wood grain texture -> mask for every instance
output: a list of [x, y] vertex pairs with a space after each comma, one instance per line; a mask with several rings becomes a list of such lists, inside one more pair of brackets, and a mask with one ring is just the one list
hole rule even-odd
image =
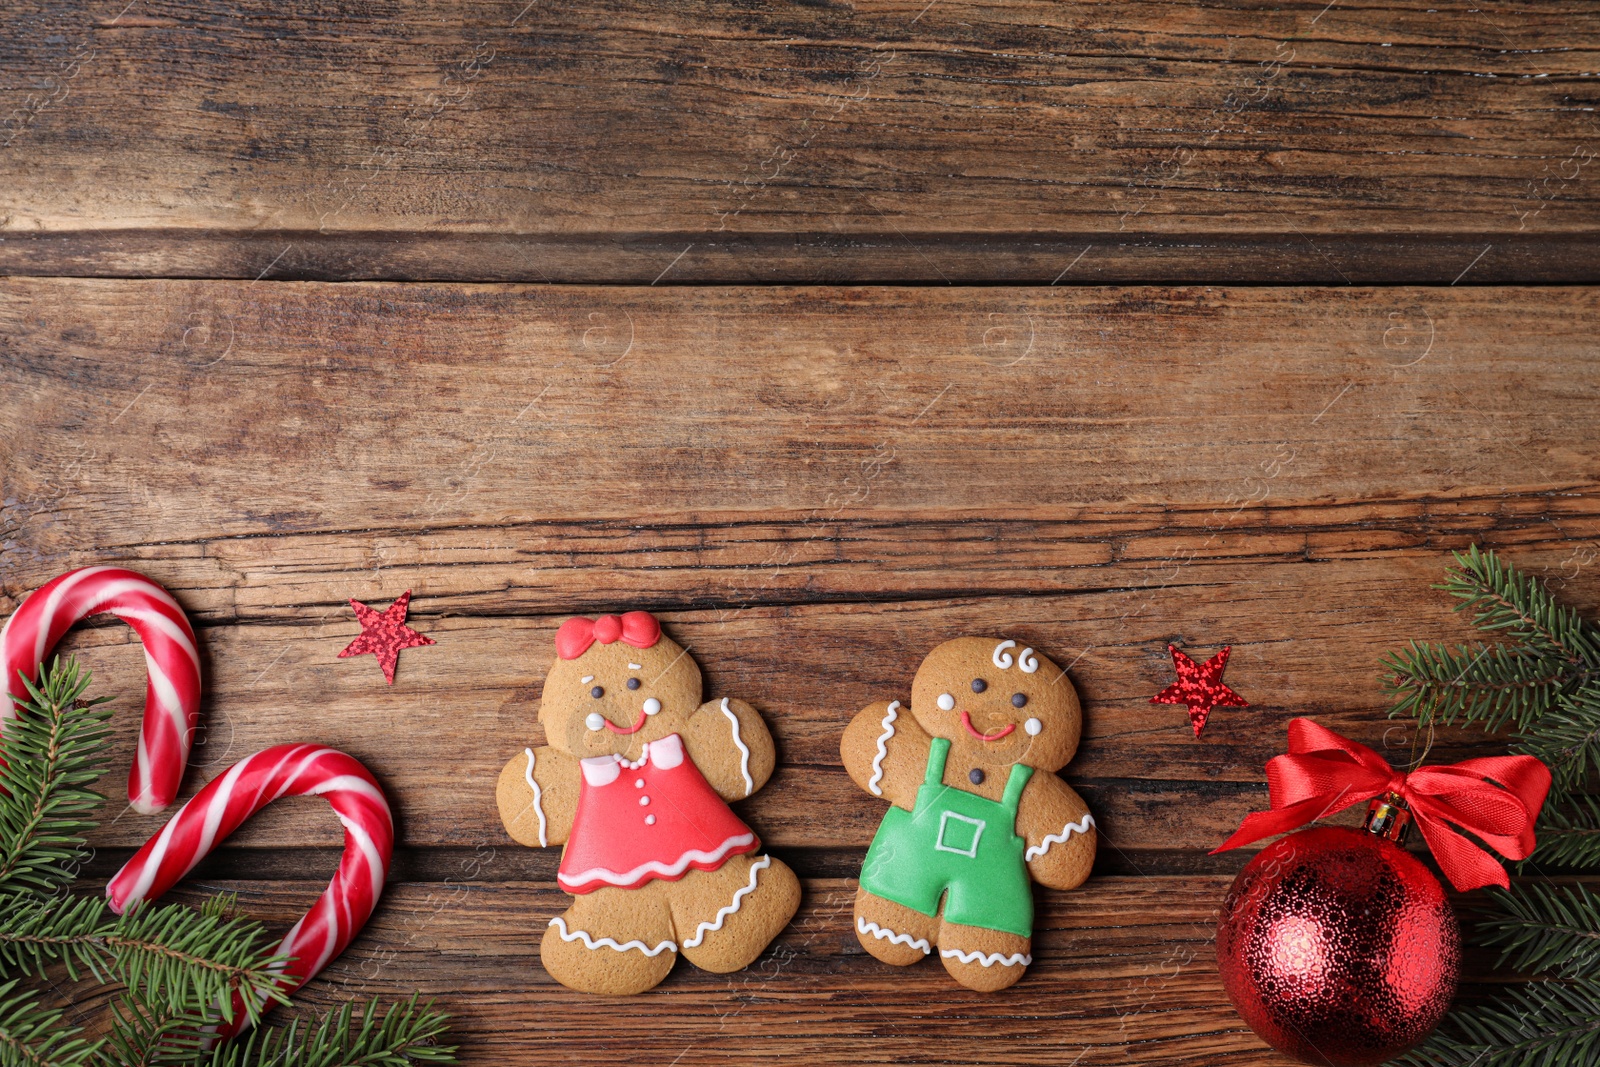
[[[791, 926], [750, 970], [730, 975], [711, 975], [681, 963], [658, 989], [635, 999], [575, 995], [553, 982], [538, 964], [537, 941], [547, 923], [570, 899], [547, 884], [493, 879], [497, 855], [485, 852], [478, 873], [449, 884], [392, 884], [366, 935], [298, 997], [304, 1008], [327, 1009], [354, 995], [400, 996], [416, 988], [459, 1016], [464, 1063], [593, 1064], [598, 1056], [625, 1049], [629, 1062], [719, 1064], [765, 1061], [813, 1064], [937, 1062], [979, 1064], [1125, 1064], [1131, 1061], [1156, 1067], [1220, 1063], [1278, 1067], [1284, 1062], [1261, 1046], [1226, 1005], [1210, 948], [1216, 907], [1228, 878], [1105, 878], [1068, 893], [1040, 891], [1032, 967], [1026, 980], [1004, 994], [986, 996], [961, 990], [933, 962], [892, 970], [863, 953], [849, 927], [854, 880], [807, 879], [802, 909]], [[184, 893], [189, 900], [210, 889], [236, 890], [247, 912], [286, 926], [316, 894], [317, 882], [207, 881]]]
[[[1215, 534], [1241, 504], [1342, 502], [1577, 491], [1600, 482], [1592, 449], [1600, 381], [1591, 333], [1600, 296], [1583, 288], [1495, 290], [1097, 289], [661, 289], [377, 284], [329, 285], [10, 279], [0, 283], [0, 384], [9, 392], [7, 522], [28, 531], [14, 551], [50, 553], [53, 529], [77, 544], [121, 545], [207, 537], [646, 517], [681, 519], [708, 512], [802, 513], [813, 526], [858, 511], [897, 516], [918, 508], [1000, 519], [1019, 509], [1158, 507], [1204, 510]], [[51, 508], [70, 500], [71, 527]]]
[[1323, 3], [1175, 5], [1137, 0], [1089, 4], [892, 1], [755, 8], [735, 3], [670, 3], [643, 17], [629, 5], [495, 3], [227, 4], [142, 0], [127, 10], [7, 0], [0, 80], [0, 270], [11, 272], [255, 277], [675, 282], [914, 281], [1252, 281], [1273, 283], [1591, 281], [1598, 277], [1595, 110], [1600, 31], [1581, 0], [1473, 5], [1400, 0], [1375, 7]]
[[[1497, 546], [1584, 612], [1600, 613], [1595, 294], [1586, 288], [788, 288], [756, 289], [49, 279], [0, 280], [0, 612], [67, 567], [118, 560], [167, 583], [199, 624], [207, 685], [203, 734], [185, 796], [239, 757], [276, 742], [314, 739], [352, 751], [380, 776], [399, 814], [395, 883], [367, 933], [300, 1001], [307, 1008], [421, 988], [457, 1015], [467, 1063], [594, 1062], [598, 1049], [626, 1047], [633, 1063], [918, 1062], [1281, 1064], [1239, 1023], [1219, 991], [1209, 946], [1214, 910], [1245, 854], [1204, 855], [1265, 797], [1261, 771], [1293, 714], [1309, 714], [1401, 760], [1419, 739], [1383, 718], [1376, 656], [1403, 640], [1469, 636], [1434, 583], [1452, 547]], [[738, 808], [807, 884], [800, 918], [750, 972], [718, 978], [682, 966], [657, 993], [624, 1004], [567, 993], [538, 967], [537, 939], [567, 898], [553, 886], [558, 850], [515, 847], [494, 813], [494, 777], [509, 754], [543, 739], [533, 715], [561, 617], [637, 607], [653, 609], [705, 667], [707, 692], [751, 700], [772, 727], [781, 763], [769, 786]], [[1085, 708], [1086, 740], [1065, 774], [1101, 823], [1097, 874], [1072, 894], [1043, 893], [1036, 963], [1015, 990], [981, 1001], [930, 966], [891, 972], [862, 954], [847, 923], [854, 875], [882, 811], [839, 767], [839, 731], [869, 701], [904, 697], [921, 656], [947, 636], [1004, 631], [1070, 665]], [[247, 910], [287, 925], [335, 865], [341, 830], [323, 802], [303, 797], [270, 806], [200, 869], [191, 886], [240, 888]], [[66, 640], [116, 702], [116, 766], [130, 758], [145, 669], [132, 631], [104, 622], [79, 627]], [[1170, 679], [1169, 642], [1202, 654], [1232, 644], [1228, 680], [1253, 706], [1219, 710], [1197, 742], [1182, 709], [1148, 703]], [[336, 658], [357, 630], [347, 598], [383, 604], [410, 587], [413, 624], [439, 643], [403, 653], [392, 689], [370, 660]], [[107, 877], [162, 820], [118, 810], [96, 836], [91, 876]], [[1431, 758], [1457, 759], [1493, 748], [1474, 735], [1440, 732]]]

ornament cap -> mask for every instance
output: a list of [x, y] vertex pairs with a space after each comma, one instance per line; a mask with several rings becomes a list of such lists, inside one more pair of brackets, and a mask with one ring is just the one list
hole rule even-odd
[[1364, 830], [1403, 847], [1411, 825], [1412, 817], [1405, 799], [1395, 792], [1388, 792], [1371, 800], [1363, 826]]

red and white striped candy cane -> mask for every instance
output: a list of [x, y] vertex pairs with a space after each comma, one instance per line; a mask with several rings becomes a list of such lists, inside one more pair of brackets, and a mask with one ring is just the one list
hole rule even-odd
[[[280, 943], [277, 953], [294, 957], [286, 966], [280, 988], [289, 993], [303, 985], [346, 948], [368, 919], [383, 891], [393, 847], [392, 817], [385, 795], [369, 771], [355, 758], [336, 750], [307, 743], [274, 746], [238, 762], [203, 788], [118, 873], [106, 887], [111, 906], [119, 915], [135, 904], [161, 896], [254, 813], [283, 795], [322, 795], [329, 801], [345, 829], [345, 847], [341, 862], [327, 889]], [[232, 1023], [217, 1026], [219, 1036], [231, 1036], [246, 1026], [242, 997], [235, 993]]]
[[125, 621], [137, 632], [143, 644], [148, 671], [147, 699], [135, 762], [129, 776], [128, 795], [132, 808], [146, 815], [162, 810], [176, 799], [189, 755], [198, 718], [201, 689], [199, 662], [194, 632], [181, 607], [164, 587], [134, 571], [99, 565], [61, 574], [26, 598], [0, 632], [0, 655], [7, 681], [0, 695], [0, 726], [17, 715], [16, 701], [28, 697], [19, 673], [33, 680], [45, 659], [71, 625], [90, 615], [108, 611]]

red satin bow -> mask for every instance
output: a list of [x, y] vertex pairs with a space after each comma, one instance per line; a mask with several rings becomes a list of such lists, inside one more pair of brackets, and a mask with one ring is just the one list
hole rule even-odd
[[649, 612], [631, 611], [620, 616], [604, 615], [594, 620], [578, 616], [566, 620], [558, 630], [555, 641], [560, 659], [574, 659], [581, 655], [597, 640], [602, 644], [610, 644], [620, 639], [633, 647], [648, 648], [654, 645], [661, 636], [660, 624]]
[[1298, 827], [1362, 801], [1391, 792], [1403, 798], [1444, 874], [1459, 891], [1509, 883], [1505, 869], [1477, 844], [1451, 828], [1466, 830], [1509, 859], [1525, 859], [1535, 848], [1534, 825], [1552, 782], [1546, 766], [1534, 757], [1522, 755], [1473, 759], [1447, 766], [1424, 767], [1410, 773], [1395, 770], [1375, 751], [1341, 736], [1307, 718], [1295, 718], [1289, 723], [1289, 753], [1270, 759], [1266, 766], [1272, 811], [1250, 813], [1237, 831], [1212, 854]]

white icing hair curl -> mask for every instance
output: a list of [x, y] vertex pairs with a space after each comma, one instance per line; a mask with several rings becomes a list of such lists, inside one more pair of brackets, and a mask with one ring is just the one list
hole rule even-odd
[[1017, 655], [1015, 659], [1005, 650], [1016, 646], [1015, 640], [1005, 640], [997, 644], [992, 654], [992, 661], [999, 669], [1008, 669], [1015, 663], [1025, 674], [1032, 674], [1038, 670], [1039, 664], [1033, 648], [1025, 646]]

